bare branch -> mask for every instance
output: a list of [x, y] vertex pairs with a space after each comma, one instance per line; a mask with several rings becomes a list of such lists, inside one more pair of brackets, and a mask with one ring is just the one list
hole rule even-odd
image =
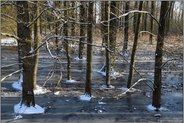
[[16, 64], [12, 64], [1, 66], [1, 68], [5, 68], [10, 67], [16, 65], [22, 65], [22, 63], [14, 63]]
[[20, 69], [18, 70], [13, 72], [6, 76], [1, 79], [1, 82], [5, 80], [7, 78], [12, 76], [12, 75], [22, 71], [24, 69]]

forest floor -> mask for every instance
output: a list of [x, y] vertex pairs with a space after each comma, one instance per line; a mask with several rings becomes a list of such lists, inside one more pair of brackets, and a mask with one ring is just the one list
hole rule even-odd
[[[13, 110], [14, 105], [21, 101], [21, 92], [17, 91], [12, 87], [12, 83], [18, 80], [19, 74], [15, 74], [5, 80], [6, 81], [1, 82], [1, 118], [2, 122], [28, 123], [29, 122], [79, 122], [84, 123], [88, 122], [95, 123], [129, 122], [160, 122], [183, 123], [183, 52], [182, 37], [170, 36], [165, 39], [163, 63], [168, 62], [163, 66], [162, 85], [162, 95], [161, 99], [162, 107], [166, 110], [156, 111], [151, 111], [146, 108], [152, 103], [152, 90], [144, 83], [140, 83], [134, 87], [137, 91], [128, 93], [119, 97], [118, 99], [115, 97], [123, 92], [122, 87], [126, 88], [126, 84], [129, 70], [129, 65], [126, 60], [130, 61], [130, 55], [124, 61], [124, 58], [118, 55], [114, 65], [115, 71], [120, 73], [120, 75], [111, 79], [111, 84], [116, 88], [110, 89], [104, 89], [103, 86], [106, 78], [97, 72], [103, 65], [105, 57], [103, 56], [104, 52], [101, 48], [94, 48], [92, 82], [92, 93], [93, 97], [90, 102], [81, 101], [78, 97], [84, 94], [85, 80], [85, 71], [86, 61], [78, 61], [74, 59], [77, 57], [77, 46], [71, 55], [72, 64], [71, 69], [72, 79], [76, 80], [76, 83], [65, 83], [66, 77], [66, 58], [64, 54], [60, 53], [62, 65], [55, 60], [49, 57], [49, 55], [45, 48], [41, 49], [39, 60], [38, 76], [37, 84], [41, 86], [45, 85], [44, 87], [51, 91], [47, 93], [34, 96], [37, 104], [45, 108], [45, 114], [25, 115], [24, 114], [22, 119], [14, 119], [16, 115]], [[140, 39], [136, 55], [135, 63], [135, 67], [143, 78], [154, 79], [154, 56], [156, 43], [153, 41], [153, 45], [149, 45], [147, 40]], [[2, 47], [1, 48], [1, 66], [17, 63], [17, 51], [10, 48]], [[1, 69], [1, 78], [19, 69], [17, 65], [10, 67]], [[141, 78], [138, 73], [134, 72], [134, 76], [133, 83]], [[52, 78], [46, 82], [48, 75], [48, 73], [54, 71]], [[60, 69], [62, 72], [62, 80], [57, 87], [57, 85], [60, 75]], [[131, 52], [132, 41], [129, 45], [129, 51]], [[97, 41], [96, 44], [100, 44]]]

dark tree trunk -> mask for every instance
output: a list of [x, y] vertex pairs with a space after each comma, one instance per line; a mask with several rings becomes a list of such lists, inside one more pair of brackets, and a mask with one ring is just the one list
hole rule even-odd
[[85, 42], [85, 37], [84, 37], [86, 33], [85, 34], [86, 26], [84, 23], [86, 22], [86, 17], [87, 19], [86, 14], [86, 2], [85, 1], [81, 1], [80, 12], [80, 24], [81, 22], [80, 27], [80, 35], [79, 50], [79, 57], [78, 55], [79, 59], [82, 59], [83, 58], [84, 48], [84, 43], [82, 42]]
[[162, 1], [161, 3], [160, 18], [159, 22], [160, 24], [158, 31], [157, 39], [157, 43], [155, 55], [155, 63], [154, 80], [154, 86], [155, 84], [154, 88], [153, 95], [152, 105], [157, 108], [160, 108], [161, 104], [161, 93], [162, 77], [162, 67], [161, 69], [162, 63], [163, 46], [164, 44], [164, 35], [166, 20], [168, 13], [169, 4], [168, 0], [166, 3], [166, 1]]
[[[68, 40], [66, 39], [64, 39], [64, 46], [66, 54], [67, 60], [67, 80], [71, 80], [71, 62], [69, 53], [69, 49]], [[66, 38], [68, 35], [68, 22], [66, 22], [63, 27], [63, 33]], [[69, 2], [70, 1], [64, 1], [64, 8], [67, 9], [69, 5], [68, 6]], [[68, 10], [64, 11], [65, 20], [69, 19], [68, 18]]]
[[[105, 11], [106, 13], [105, 8], [105, 1], [101, 1], [101, 21], [105, 21]], [[101, 28], [102, 42], [102, 46], [105, 42], [105, 25], [103, 24], [101, 24]]]
[[[129, 15], [125, 16], [124, 31], [124, 40], [123, 51], [126, 51], [128, 47], [128, 31], [129, 27], [128, 29], [129, 25], [129, 16], [127, 16]], [[125, 13], [129, 12], [129, 1], [126, 1], [125, 12]]]
[[[155, 5], [155, 1], [151, 1], [151, 13], [154, 17]], [[153, 33], [153, 26], [154, 28], [153, 24], [153, 20], [150, 16], [150, 32]], [[149, 43], [152, 44], [153, 37], [150, 33], [149, 39]]]
[[89, 23], [87, 27], [87, 44], [88, 42], [87, 47], [87, 57], [86, 72], [86, 77], [85, 92], [86, 94], [91, 96], [91, 89], [92, 73], [92, 48], [91, 44], [93, 43], [92, 38], [92, 30], [93, 14], [93, 2], [89, 2], [88, 9], [88, 23]]
[[[130, 88], [131, 87], [131, 83], [133, 78], [133, 75], [134, 71], [133, 73], [134, 61], [135, 56], [137, 45], [138, 39], [139, 27], [141, 14], [139, 13], [137, 17], [136, 28], [135, 29], [135, 33], [133, 47], [132, 51], [130, 64], [129, 73], [127, 85], [127, 88]], [[142, 6], [143, 2], [141, 0], [139, 3], [139, 10], [141, 11], [142, 10]]]
[[[25, 42], [19, 42], [20, 47], [19, 52], [21, 52], [21, 57], [27, 56], [31, 50], [32, 46], [31, 45], [32, 38], [31, 37], [31, 28], [26, 26], [29, 24], [29, 19], [28, 2], [26, 1], [17, 1], [17, 19], [21, 21], [18, 23], [17, 24], [17, 33], [18, 37], [19, 37]], [[23, 59], [23, 83], [22, 88], [23, 86], [22, 93], [22, 104], [24, 104], [27, 106], [35, 106], [34, 92], [33, 91], [34, 87], [33, 83], [34, 65], [34, 58], [32, 57], [27, 57]]]
[[[57, 36], [55, 39], [56, 47], [56, 53], [58, 56], [59, 52], [59, 41]], [[55, 24], [55, 33], [58, 37], [59, 34], [59, 30], [58, 30], [60, 22], [59, 24], [58, 20]], [[58, 8], [61, 6], [58, 4], [60, 4], [59, 1], [55, 1], [55, 7]], [[55, 21], [56, 20], [59, 18], [55, 17]]]
[[[40, 45], [41, 40], [40, 29], [40, 18], [38, 18], [34, 23], [34, 49], [38, 48]], [[34, 75], [33, 77], [34, 89], [36, 89], [37, 73], [38, 69], [38, 63], [39, 51], [38, 49], [35, 53], [34, 60]], [[35, 1], [35, 2], [34, 8], [35, 18], [40, 14], [39, 6], [38, 8], [38, 3], [39, 2]]]
[[[71, 36], [75, 36], [75, 23], [73, 21], [71, 24]], [[77, 10], [74, 9], [72, 10], [71, 11], [71, 17], [74, 18], [75, 18], [75, 11]], [[71, 5], [72, 3], [71, 7], [75, 7], [75, 1], [71, 1]]]
[[[137, 17], [137, 13], [134, 13], [133, 28], [134, 34], [135, 34], [136, 27]], [[138, 7], [138, 1], [135, 1], [134, 7], [135, 11]]]
[[[110, 50], [109, 52], [110, 48], [110, 23], [109, 21], [103, 24], [106, 25], [104, 29], [104, 33], [105, 35], [104, 40], [105, 38], [106, 52], [106, 84], [108, 88], [110, 85], [110, 69], [111, 65], [110, 60]], [[110, 3], [108, 1], [104, 1], [105, 3], [104, 7], [105, 6], [104, 11], [105, 13], [104, 12], [104, 17], [105, 21], [109, 20], [110, 18]]]

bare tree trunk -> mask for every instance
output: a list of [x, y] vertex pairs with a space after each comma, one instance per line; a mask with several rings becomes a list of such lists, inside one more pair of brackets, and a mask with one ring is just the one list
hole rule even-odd
[[[34, 23], [34, 49], [37, 49], [40, 45], [41, 40], [40, 29], [40, 16]], [[36, 55], [34, 57], [34, 75], [33, 77], [34, 89], [36, 89], [37, 73], [38, 69], [38, 63], [39, 51], [38, 49], [35, 53]], [[35, 17], [36, 18], [40, 13], [39, 6], [38, 8], [38, 3], [39, 2], [35, 1], [34, 9]]]
[[[105, 1], [101, 1], [101, 21], [105, 21], [105, 11], [106, 13], [105, 8]], [[105, 25], [103, 24], [101, 24], [101, 28], [102, 42], [102, 46], [105, 42]]]
[[[155, 5], [155, 1], [151, 1], [151, 13], [154, 17]], [[153, 26], [154, 28], [153, 24], [153, 20], [150, 16], [150, 32], [153, 33]], [[153, 37], [150, 33], [149, 39], [149, 43], [152, 44]]]
[[[71, 24], [71, 36], [75, 36], [75, 23], [73, 21]], [[71, 17], [74, 18], [75, 18], [75, 9], [71, 10]], [[75, 1], [71, 1], [71, 5], [72, 3], [71, 7], [75, 7]]]
[[[130, 88], [131, 87], [131, 83], [133, 78], [133, 73], [134, 73], [133, 69], [134, 65], [134, 61], [137, 45], [138, 39], [139, 27], [141, 14], [139, 13], [138, 13], [136, 25], [135, 32], [134, 40], [133, 47], [132, 51], [130, 64], [129, 73], [127, 85], [127, 88]], [[139, 9], [141, 12], [142, 8], [143, 1], [140, 1], [139, 4]]]
[[[17, 19], [21, 21], [18, 23], [17, 24], [17, 33], [18, 37], [19, 37], [25, 42], [19, 42], [20, 44], [20, 51], [22, 56], [20, 57], [22, 58], [25, 56], [27, 56], [31, 50], [32, 46], [31, 45], [32, 38], [31, 37], [31, 28], [26, 26], [29, 24], [29, 19], [28, 2], [26, 1], [17, 1]], [[24, 104], [29, 107], [30, 105], [35, 106], [34, 92], [33, 91], [34, 87], [33, 83], [34, 65], [34, 58], [32, 57], [27, 57], [23, 59], [23, 81], [22, 88], [23, 86], [22, 93], [22, 104]]]
[[83, 42], [85, 41], [85, 37], [84, 37], [86, 33], [85, 34], [86, 26], [85, 24], [82, 24], [86, 22], [86, 17], [87, 19], [86, 14], [86, 2], [85, 1], [81, 1], [80, 12], [80, 20], [81, 24], [80, 25], [80, 35], [79, 50], [79, 57], [78, 55], [79, 59], [82, 59], [83, 58], [84, 48], [84, 43]]
[[169, 2], [167, 1], [163, 1], [161, 2], [160, 19], [159, 21], [160, 25], [158, 31], [157, 39], [157, 43], [155, 55], [155, 63], [154, 80], [154, 86], [155, 84], [154, 88], [153, 95], [152, 105], [157, 108], [160, 108], [161, 104], [161, 93], [162, 77], [162, 58], [163, 50], [164, 40], [164, 36], [166, 20], [168, 13], [167, 13], [169, 6]]
[[[129, 22], [129, 16], [125, 16], [124, 30], [124, 40], [123, 51], [127, 51], [128, 43], [128, 36]], [[126, 1], [125, 12], [125, 13], [129, 12], [129, 1]]]
[[87, 47], [87, 58], [86, 73], [86, 77], [85, 92], [86, 94], [91, 96], [91, 89], [92, 73], [92, 48], [91, 44], [93, 43], [92, 36], [92, 30], [93, 14], [93, 3], [94, 2], [90, 1], [88, 7], [88, 23], [89, 23], [87, 27], [87, 38], [88, 36], [87, 40], [87, 44], [88, 42]]
[[[59, 52], [59, 43], [58, 45], [59, 41], [57, 36], [55, 39], [56, 47], [56, 53], [58, 56]], [[59, 29], [58, 31], [59, 26], [59, 22], [57, 21], [55, 24], [55, 34], [58, 35], [59, 35]], [[55, 7], [60, 8], [60, 6], [59, 3], [60, 5], [59, 1], [55, 1]], [[59, 18], [55, 17], [56, 20]]]
[[[105, 34], [105, 38], [104, 36], [106, 47], [106, 84], [108, 88], [110, 85], [110, 70], [111, 66], [110, 59], [110, 51], [109, 53], [110, 47], [110, 23], [109, 21], [106, 23], [103, 24], [106, 25], [105, 28], [104, 32]], [[106, 21], [110, 19], [110, 2], [106, 1], [104, 1], [105, 3], [104, 7], [105, 6], [104, 11], [105, 13], [104, 12], [104, 17], [105, 21]]]
[[[134, 13], [133, 28], [134, 33], [135, 33], [136, 27], [137, 17], [137, 13]], [[135, 1], [134, 5], [134, 9], [137, 9], [138, 7], [138, 1]]]
[[[64, 39], [64, 46], [66, 54], [67, 60], [67, 80], [71, 80], [71, 62], [69, 52], [68, 40], [66, 39]], [[63, 27], [63, 33], [66, 38], [68, 35], [68, 22], [66, 22]], [[64, 1], [64, 8], [67, 9], [69, 6], [69, 1]], [[68, 18], [68, 10], [67, 10], [64, 11], [65, 19], [66, 21]]]

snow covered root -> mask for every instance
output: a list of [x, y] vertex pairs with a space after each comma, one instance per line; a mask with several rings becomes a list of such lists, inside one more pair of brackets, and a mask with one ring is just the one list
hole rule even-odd
[[36, 104], [35, 103], [35, 107], [32, 106], [28, 107], [27, 106], [23, 104], [21, 106], [21, 103], [17, 103], [19, 104], [14, 105], [14, 112], [18, 114], [40, 114], [45, 112], [45, 109], [40, 106]]
[[168, 111], [168, 109], [164, 107], [157, 108], [150, 104], [151, 105], [149, 105], [146, 107], [148, 111]]
[[79, 99], [82, 101], [90, 101], [92, 97], [90, 95], [86, 94], [79, 96]]

